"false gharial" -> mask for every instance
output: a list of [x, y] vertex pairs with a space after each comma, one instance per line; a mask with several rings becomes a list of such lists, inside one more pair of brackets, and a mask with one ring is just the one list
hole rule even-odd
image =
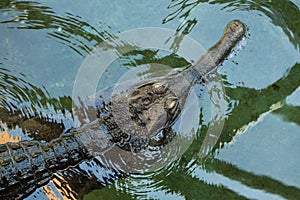
[[[16, 143], [8, 143], [0, 145], [0, 195], [1, 199], [18, 199], [26, 197], [30, 194], [37, 188], [47, 183], [51, 178], [55, 172], [76, 165], [82, 161], [97, 156], [108, 166], [112, 159], [123, 171], [130, 171], [130, 168], [142, 169], [144, 164], [149, 166], [156, 159], [148, 160], [142, 158], [145, 150], [157, 151], [166, 147], [173, 136], [172, 130], [172, 126], [178, 118], [182, 111], [190, 91], [194, 84], [216, 70], [219, 65], [224, 61], [239, 41], [245, 36], [246, 30], [245, 25], [237, 19], [228, 24], [222, 37], [219, 41], [202, 56], [198, 62], [184, 69], [178, 73], [169, 74], [139, 83], [130, 86], [128, 90], [106, 97], [104, 92], [96, 102], [95, 109], [97, 116], [93, 122], [64, 134], [58, 138], [49, 142], [33, 141], [23, 141]], [[136, 162], [137, 154], [141, 162]]]

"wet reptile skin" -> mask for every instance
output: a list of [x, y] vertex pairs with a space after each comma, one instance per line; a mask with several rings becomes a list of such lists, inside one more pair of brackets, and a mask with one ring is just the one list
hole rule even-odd
[[162, 147], [167, 144], [170, 139], [172, 139], [171, 128], [181, 112], [192, 86], [198, 81], [216, 69], [226, 58], [237, 43], [245, 34], [245, 27], [239, 20], [234, 20], [227, 25], [225, 32], [221, 40], [217, 43], [194, 65], [185, 69], [179, 73], [166, 76], [131, 86], [129, 91], [113, 95], [109, 100], [100, 99], [96, 105], [97, 119], [93, 122], [49, 142], [27, 141], [22, 141], [18, 143], [9, 143], [0, 145], [0, 199], [9, 199], [22, 198], [30, 194], [37, 188], [47, 183], [55, 172], [77, 164], [82, 161], [105, 152], [111, 151], [111, 145], [122, 150], [122, 151], [139, 152], [148, 147]]

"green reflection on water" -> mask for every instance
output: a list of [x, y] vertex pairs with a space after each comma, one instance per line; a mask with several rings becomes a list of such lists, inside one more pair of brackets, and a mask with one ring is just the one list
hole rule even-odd
[[[205, 1], [174, 0], [161, 6], [159, 1], [130, 2], [126, 4], [121, 4], [117, 1], [91, 2], [71, 5], [67, 10], [67, 2], [41, 4], [36, 2], [12, 1], [3, 0], [0, 4], [1, 11], [1, 46], [8, 51], [0, 51], [0, 61], [4, 67], [12, 69], [29, 77], [27, 82], [37, 86], [37, 90], [32, 93], [38, 93], [39, 89], [44, 87], [50, 92], [50, 96], [44, 96], [40, 93], [41, 98], [32, 98], [26, 99], [34, 104], [40, 102], [57, 105], [57, 109], [70, 109], [70, 99], [63, 96], [70, 96], [72, 87], [76, 72], [82, 60], [98, 44], [107, 39], [112, 39], [117, 32], [135, 27], [148, 26], [156, 26], [176, 29], [182, 33], [189, 34], [201, 42], [201, 31], [207, 29], [216, 33], [207, 34], [203, 37], [211, 41], [204, 44], [209, 46], [216, 38], [219, 30], [223, 30], [224, 24], [228, 18], [240, 18], [252, 25], [262, 23], [260, 27], [249, 26], [251, 35], [245, 49], [235, 58], [239, 63], [237, 70], [229, 61], [224, 64], [223, 78], [226, 83], [226, 94], [232, 103], [222, 134], [213, 152], [206, 157], [199, 160], [196, 156], [203, 141], [207, 129], [204, 124], [199, 131], [199, 137], [191, 146], [171, 173], [167, 171], [151, 178], [157, 181], [161, 181], [160, 185], [164, 193], [177, 194], [178, 198], [193, 199], [240, 199], [247, 198], [247, 193], [240, 194], [223, 186], [208, 184], [204, 181], [192, 176], [190, 170], [198, 167], [209, 172], [215, 172], [250, 187], [289, 199], [296, 199], [300, 194], [300, 185], [292, 186], [285, 184], [281, 180], [270, 178], [275, 176], [257, 175], [255, 167], [249, 167], [253, 173], [243, 169], [234, 155], [239, 153], [239, 149], [221, 158], [228, 161], [230, 156], [235, 165], [216, 159], [214, 153], [221, 152], [225, 142], [231, 142], [236, 139], [235, 143], [239, 144], [239, 137], [235, 138], [236, 134], [245, 132], [250, 124], [255, 124], [262, 115], [271, 112], [282, 117], [283, 121], [295, 123], [294, 134], [299, 133], [299, 107], [285, 104], [286, 98], [294, 92], [300, 85], [300, 58], [299, 54], [300, 34], [300, 10], [293, 2], [284, 0], [272, 1], [229, 1], [223, 0]], [[127, 199], [147, 197], [147, 193], [137, 197], [128, 190], [113, 186], [87, 194], [86, 199], [99, 199], [99, 196], [115, 199], [120, 197]], [[136, 64], [146, 63], [155, 58], [154, 52], [149, 51], [141, 62]], [[106, 11], [104, 14], [95, 10], [91, 14], [89, 8], [97, 6]], [[167, 63], [177, 62], [177, 68], [182, 65], [177, 58], [172, 57]], [[252, 155], [252, 162], [262, 165], [266, 164]], [[135, 182], [135, 178], [117, 181], [116, 185], [122, 185], [122, 181]], [[299, 158], [292, 157], [287, 160], [299, 164]], [[110, 48], [119, 50], [123, 47], [114, 43]], [[284, 47], [286, 51], [285, 58], [278, 47]], [[273, 62], [277, 56], [283, 58], [280, 63]], [[287, 173], [285, 182], [288, 183], [292, 175]], [[263, 128], [271, 131], [272, 122]], [[58, 101], [51, 97], [63, 98], [66, 102]], [[263, 78], [261, 71], [265, 71], [265, 76], [271, 79]], [[292, 145], [294, 141], [287, 139], [287, 143]], [[54, 7], [62, 7], [57, 13]], [[252, 65], [252, 70], [244, 69]], [[194, 159], [192, 167], [188, 163]], [[277, 163], [279, 168], [285, 163]], [[162, 193], [159, 198], [166, 197]], [[84, 7], [79, 12], [75, 10]], [[261, 41], [255, 38], [261, 36]], [[246, 148], [255, 148], [250, 145]], [[273, 45], [278, 41], [279, 45]], [[263, 47], [263, 51], [257, 53]], [[145, 190], [151, 190], [145, 186]], [[289, 39], [280, 38], [283, 36]], [[257, 42], [266, 42], [262, 44]]]

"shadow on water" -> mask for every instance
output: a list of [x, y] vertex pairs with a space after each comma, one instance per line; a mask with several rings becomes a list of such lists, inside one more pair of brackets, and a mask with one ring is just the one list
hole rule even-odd
[[[200, 150], [208, 125], [202, 125], [198, 132], [199, 137], [194, 140], [192, 144], [182, 157], [174, 170], [166, 170], [150, 178], [158, 182], [157, 188], [162, 188], [170, 194], [179, 194], [186, 199], [200, 198], [207, 199], [217, 199], [223, 195], [231, 199], [243, 199], [244, 197], [234, 191], [218, 185], [209, 184], [193, 176], [191, 169], [200, 168], [209, 173], [216, 173], [237, 181], [246, 186], [268, 192], [289, 199], [297, 199], [300, 195], [300, 189], [282, 183], [269, 177], [256, 175], [242, 170], [231, 164], [214, 158], [214, 154], [227, 143], [233, 140], [234, 136], [250, 124], [256, 122], [263, 114], [271, 112], [280, 115], [286, 120], [300, 125], [299, 119], [300, 111], [299, 107], [285, 104], [286, 98], [294, 92], [300, 85], [300, 64], [294, 64], [286, 75], [267, 87], [259, 90], [240, 86], [233, 87], [229, 84], [225, 84], [226, 94], [228, 98], [240, 103], [231, 106], [232, 112], [227, 118], [220, 138], [210, 154], [200, 159], [196, 156]], [[22, 75], [16, 76], [6, 68], [0, 68], [0, 92], [1, 96], [0, 103], [1, 108], [0, 119], [5, 123], [10, 131], [19, 127], [23, 130], [22, 137], [27, 137], [37, 140], [50, 140], [57, 137], [65, 130], [64, 123], [53, 116], [58, 113], [61, 117], [66, 112], [71, 110], [72, 101], [71, 97], [52, 98], [48, 95], [47, 90], [38, 88], [24, 80]], [[1, 11], [8, 14], [0, 23], [6, 25], [10, 28], [25, 29], [46, 29], [48, 36], [69, 47], [79, 54], [83, 56], [91, 52], [95, 46], [107, 39], [116, 37], [107, 31], [105, 25], [99, 29], [92, 26], [79, 17], [67, 12], [65, 17], [57, 16], [52, 9], [35, 2], [28, 2], [2, 1], [0, 5]], [[172, 0], [168, 8], [171, 12], [162, 22], [167, 23], [177, 18], [183, 19], [176, 30], [187, 35], [197, 24], [197, 18], [191, 18], [190, 14], [194, 8], [203, 3], [224, 5], [224, 9], [229, 11], [240, 10], [255, 10], [269, 17], [273, 24], [281, 28], [295, 47], [299, 48], [300, 40], [300, 12], [298, 7], [289, 1], [281, 0], [272, 2], [260, 1], [204, 1]], [[88, 193], [92, 190], [112, 183], [115, 179], [116, 174], [111, 171], [103, 171], [102, 180], [92, 172], [89, 173], [81, 167], [82, 165], [57, 173], [48, 186], [54, 186], [63, 195], [71, 199]], [[165, 57], [157, 59], [154, 51], [133, 52], [131, 56], [135, 54], [142, 55], [142, 59], [135, 59], [133, 64], [130, 60], [127, 65], [134, 66], [151, 62], [160, 62], [164, 64], [174, 62], [175, 57]], [[103, 188], [100, 192], [103, 197], [122, 197], [126, 199], [137, 198], [136, 194], [112, 186], [111, 190]], [[109, 48], [120, 50], [130, 47], [130, 44], [115, 44]], [[101, 165], [98, 160], [94, 159], [81, 164], [86, 166]], [[185, 61], [177, 59], [175, 63], [181, 63], [175, 67], [187, 65]], [[86, 196], [90, 199], [100, 191], [95, 191]], [[54, 195], [44, 187], [38, 190]]]

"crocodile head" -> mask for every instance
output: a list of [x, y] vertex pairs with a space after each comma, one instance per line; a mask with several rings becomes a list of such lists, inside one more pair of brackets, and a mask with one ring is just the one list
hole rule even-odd
[[145, 126], [150, 131], [157, 131], [163, 127], [171, 124], [180, 112], [179, 101], [179, 97], [174, 93], [170, 89], [167, 82], [162, 82], [154, 81], [148, 83], [137, 86], [129, 95], [128, 102], [129, 110], [131, 119], [139, 126]]
[[172, 74], [137, 84], [134, 84], [128, 88], [112, 96], [111, 107], [113, 118], [115, 124], [114, 127], [118, 127], [118, 130], [110, 131], [113, 137], [118, 141], [124, 141], [125, 137], [127, 142], [132, 137], [136, 139], [140, 139], [144, 142], [149, 140], [168, 128], [173, 125], [183, 108], [192, 86], [198, 81], [216, 69], [226, 58], [237, 43], [245, 34], [245, 27], [239, 20], [235, 20], [228, 24], [220, 41], [210, 49], [207, 52], [196, 64], [191, 66], [176, 74]]
[[129, 90], [123, 93], [113, 96], [111, 108], [114, 120], [122, 131], [127, 133], [136, 138], [143, 138], [143, 140], [148, 140], [159, 133], [160, 131], [169, 127], [175, 122], [182, 109], [180, 105], [180, 97], [169, 87], [170, 81], [160, 79], [156, 79], [131, 86]]

